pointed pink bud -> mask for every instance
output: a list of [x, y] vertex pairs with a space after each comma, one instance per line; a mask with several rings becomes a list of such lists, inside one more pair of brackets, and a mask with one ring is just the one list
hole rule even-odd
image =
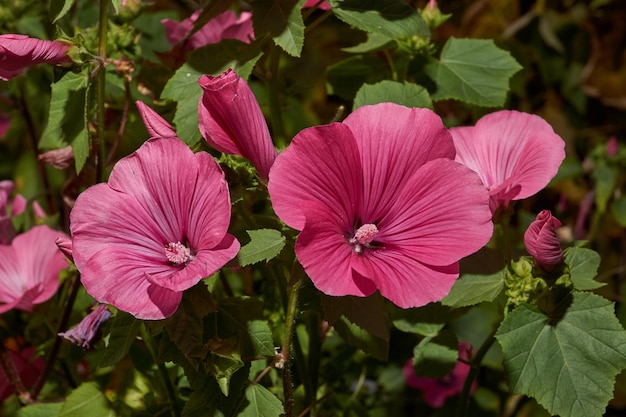
[[204, 74], [198, 81], [204, 91], [199, 104], [199, 125], [201, 133], [208, 143], [216, 149], [225, 153], [239, 155], [249, 159], [257, 170], [262, 180], [267, 181], [270, 168], [277, 156], [277, 152], [272, 142], [268, 128], [260, 107], [248, 84], [231, 69], [216, 77]]
[[536, 264], [546, 271], [552, 271], [563, 259], [563, 255], [556, 232], [561, 223], [557, 218], [553, 217], [549, 210], [543, 210], [537, 216], [535, 221], [533, 221], [524, 234], [524, 241], [528, 252], [534, 259]]
[[0, 35], [0, 79], [4, 80], [8, 80], [16, 76], [19, 72], [28, 67], [39, 63], [58, 64], [68, 63], [72, 62], [67, 54], [71, 44], [60, 41], [50, 41], [31, 38], [25, 35], [13, 34]]
[[90, 349], [96, 340], [100, 326], [112, 316], [110, 312], [105, 304], [99, 304], [94, 310], [85, 317], [83, 319], [77, 326], [70, 330], [57, 334], [61, 337], [85, 349]]
[[38, 160], [50, 165], [57, 169], [64, 169], [69, 167], [72, 160], [74, 160], [74, 156], [73, 151], [71, 145], [58, 149], [51, 150], [39, 155]]
[[140, 101], [136, 101], [136, 105], [147, 129], [151, 137], [151, 138], [164, 137], [177, 138], [177, 134], [171, 125], [152, 109], [144, 103]]

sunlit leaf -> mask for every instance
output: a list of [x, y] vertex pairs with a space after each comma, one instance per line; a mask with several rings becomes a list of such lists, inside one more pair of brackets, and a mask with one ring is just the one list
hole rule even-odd
[[280, 417], [285, 412], [282, 402], [273, 394], [260, 384], [253, 384], [246, 388], [244, 400], [239, 405], [235, 413], [235, 415], [242, 417]]
[[295, 57], [299, 57], [301, 53], [304, 41], [304, 23], [302, 19], [301, 10], [306, 0], [256, 0], [251, 3], [253, 8], [253, 22], [255, 35], [259, 36], [265, 33], [269, 33], [273, 38], [275, 43], [283, 49], [287, 53]]
[[425, 88], [412, 83], [387, 80], [374, 84], [365, 84], [358, 90], [354, 101], [353, 110], [364, 105], [371, 105], [386, 102], [391, 102], [408, 107], [413, 107], [432, 108], [432, 102], [427, 90]]
[[62, 407], [63, 407], [63, 403], [40, 403], [28, 405], [19, 409], [17, 413], [17, 417], [56, 417], [59, 413]]
[[595, 294], [574, 292], [571, 304], [561, 319], [553, 323], [551, 319], [535, 307], [523, 305], [512, 311], [502, 323], [495, 336], [502, 347], [504, 362], [512, 392], [533, 397], [553, 415], [573, 417], [602, 417], [608, 401], [612, 398], [615, 376], [626, 367], [626, 333], [615, 316], [613, 303]]
[[270, 229], [260, 229], [258, 230], [250, 230], [246, 232], [250, 237], [250, 242], [242, 247], [238, 254], [238, 259], [241, 266], [253, 264], [263, 261], [268, 261], [279, 255], [285, 244], [285, 238], [278, 230]]
[[409, 333], [413, 333], [429, 337], [437, 335], [447, 322], [453, 318], [449, 308], [439, 303], [432, 303], [417, 308], [403, 309], [393, 306], [391, 312], [393, 324], [398, 330]]
[[86, 382], [70, 393], [66, 399], [57, 417], [114, 417], [116, 414], [111, 405], [98, 385], [94, 382]]
[[575, 288], [579, 290], [590, 290], [599, 288], [607, 284], [593, 280], [595, 279], [601, 260], [600, 255], [596, 252], [590, 249], [577, 247], [570, 247], [564, 253], [564, 261], [570, 268], [570, 278]]
[[474, 305], [487, 301], [493, 301], [500, 293], [504, 286], [505, 268], [492, 274], [485, 275], [481, 274], [463, 274], [455, 282], [450, 292], [441, 302], [444, 305], [456, 308]]
[[[76, 0], [50, 0], [50, 16], [54, 16], [53, 23], [57, 22], [60, 19], [71, 9]], [[118, 2], [119, 4], [119, 0], [115, 0]]]

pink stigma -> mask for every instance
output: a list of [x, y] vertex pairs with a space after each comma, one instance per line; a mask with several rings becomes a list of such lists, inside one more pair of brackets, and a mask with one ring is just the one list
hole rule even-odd
[[364, 224], [356, 230], [353, 238], [349, 239], [349, 243], [353, 245], [353, 250], [360, 255], [363, 251], [363, 246], [370, 247], [370, 243], [372, 242], [379, 231], [374, 224]]
[[189, 248], [179, 242], [175, 243], [168, 243], [165, 247], [165, 253], [168, 260], [172, 263], [176, 265], [184, 264], [189, 262], [192, 258]]

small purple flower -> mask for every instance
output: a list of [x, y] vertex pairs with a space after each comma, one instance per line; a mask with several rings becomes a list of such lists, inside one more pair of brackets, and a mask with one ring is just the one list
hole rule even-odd
[[110, 312], [105, 304], [100, 304], [90, 313], [74, 328], [65, 332], [57, 334], [61, 337], [85, 349], [90, 349], [95, 341], [99, 329], [102, 324], [112, 316]]
[[533, 221], [524, 234], [524, 241], [528, 252], [534, 259], [536, 264], [546, 271], [552, 271], [557, 265], [563, 261], [563, 254], [555, 230], [562, 224], [557, 218], [553, 217], [549, 210], [543, 210], [537, 216], [535, 221]]

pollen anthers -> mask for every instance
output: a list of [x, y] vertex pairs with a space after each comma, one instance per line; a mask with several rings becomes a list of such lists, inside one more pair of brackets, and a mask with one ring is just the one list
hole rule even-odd
[[358, 254], [363, 253], [364, 248], [371, 248], [370, 242], [372, 242], [379, 231], [376, 225], [368, 223], [361, 226], [356, 230], [353, 237], [348, 240], [353, 247], [354, 252]]
[[171, 242], [165, 246], [165, 254], [168, 260], [175, 265], [179, 265], [189, 263], [193, 258], [190, 249], [179, 241], [175, 243]]

